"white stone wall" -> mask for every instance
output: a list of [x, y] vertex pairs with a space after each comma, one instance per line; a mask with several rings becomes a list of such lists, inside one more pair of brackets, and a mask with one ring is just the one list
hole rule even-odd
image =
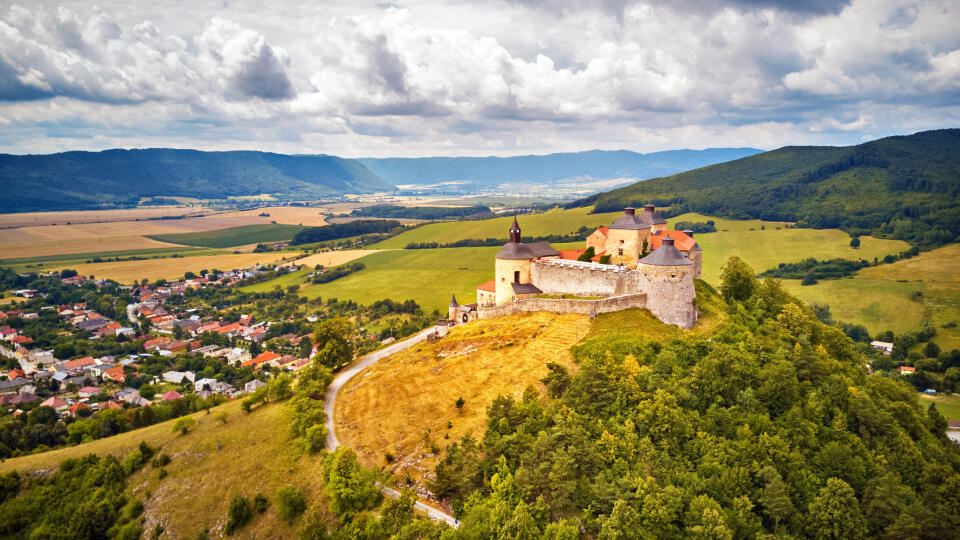
[[637, 274], [625, 267], [556, 259], [535, 260], [531, 269], [531, 282], [546, 294], [575, 294], [581, 296], [595, 296], [602, 297], [635, 293], [641, 291]]
[[478, 309], [480, 319], [498, 317], [526, 312], [579, 313], [593, 317], [598, 314], [645, 307], [646, 301], [646, 293], [636, 293], [595, 300], [559, 299], [533, 298], [520, 299], [508, 304]]

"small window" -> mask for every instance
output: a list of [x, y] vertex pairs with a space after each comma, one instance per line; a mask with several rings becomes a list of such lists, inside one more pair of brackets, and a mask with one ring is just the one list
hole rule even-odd
[[621, 256], [623, 256], [624, 252], [623, 253], [623, 249], [619, 249], [618, 251], [618, 255]]
[[520, 271], [515, 271], [514, 274], [514, 283], [519, 283], [520, 275]]

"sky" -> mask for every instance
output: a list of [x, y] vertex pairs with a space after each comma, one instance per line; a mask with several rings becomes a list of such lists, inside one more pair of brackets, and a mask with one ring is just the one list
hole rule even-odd
[[416, 0], [365, 4], [356, 1], [168, 0], [27, 1], [16, 3], [0, 0], [0, 152], [19, 154], [114, 148], [161, 147], [333, 154], [348, 157], [536, 154], [594, 149], [625, 149], [644, 152], [684, 148], [854, 144], [886, 136], [960, 125], [960, 1], [829, 0], [677, 0], [657, 2], [554, 0], [451, 2]]

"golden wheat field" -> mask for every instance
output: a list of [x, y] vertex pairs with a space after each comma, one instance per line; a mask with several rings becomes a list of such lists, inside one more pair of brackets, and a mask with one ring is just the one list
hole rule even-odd
[[160, 279], [174, 279], [182, 277], [188, 271], [198, 273], [204, 269], [212, 270], [214, 269], [225, 270], [246, 268], [258, 264], [272, 263], [295, 255], [288, 252], [270, 252], [266, 253], [203, 255], [178, 258], [168, 258], [81, 264], [75, 264], [50, 269], [55, 270], [70, 268], [85, 276], [92, 276], [97, 279], [112, 279], [122, 283], [130, 283], [136, 280], [147, 279], [152, 281]]
[[[519, 399], [530, 384], [544, 394], [544, 387], [540, 380], [547, 375], [546, 363], [553, 361], [575, 370], [569, 349], [590, 331], [590, 320], [586, 315], [533, 313], [479, 321], [452, 329], [449, 336], [433, 344], [422, 344], [384, 359], [354, 377], [339, 393], [334, 418], [338, 437], [343, 445], [356, 451], [361, 461], [370, 466], [385, 466], [385, 453], [390, 452], [396, 459], [389, 466], [397, 477], [418, 481], [435, 466], [436, 459], [430, 450], [431, 443], [441, 449], [469, 432], [481, 439], [486, 421], [486, 408], [497, 395], [509, 395]], [[460, 396], [466, 401], [459, 413], [454, 404]]]
[[357, 259], [376, 252], [378, 250], [341, 250], [320, 253], [297, 259], [294, 264], [311, 267], [318, 265], [329, 267], [340, 265]]

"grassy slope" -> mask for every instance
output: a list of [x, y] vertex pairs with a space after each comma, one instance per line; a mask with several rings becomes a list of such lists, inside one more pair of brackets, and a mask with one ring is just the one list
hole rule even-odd
[[[960, 349], [960, 328], [942, 328], [944, 324], [954, 321], [960, 323], [960, 244], [951, 244], [909, 259], [862, 270], [852, 278], [840, 280], [824, 280], [815, 285], [802, 287], [797, 280], [784, 280], [787, 289], [807, 302], [817, 302], [829, 305], [835, 319], [862, 324], [873, 334], [888, 329], [898, 332], [918, 329], [926, 324], [934, 326], [939, 334], [932, 340], [945, 349]], [[923, 296], [911, 299], [912, 292], [920, 292]]]
[[[46, 470], [55, 467], [64, 459], [90, 453], [124, 455], [144, 440], [173, 458], [167, 469], [169, 476], [159, 481], [157, 471], [148, 465], [129, 479], [127, 491], [143, 500], [150, 491], [152, 496], [145, 501], [148, 531], [159, 521], [164, 525], [164, 538], [190, 538], [205, 528], [213, 530], [225, 524], [229, 502], [235, 493], [242, 493], [251, 498], [256, 492], [263, 492], [272, 502], [277, 488], [288, 483], [296, 484], [312, 502], [321, 499], [321, 457], [302, 455], [293, 448], [288, 437], [288, 426], [283, 405], [268, 405], [249, 414], [243, 412], [237, 400], [212, 409], [212, 414], [197, 413], [193, 415], [199, 423], [186, 435], [171, 433], [172, 421], [69, 448], [8, 460], [0, 464], [0, 472]], [[271, 504], [270, 508], [236, 536], [240, 538], [288, 538], [296, 536], [297, 522], [292, 528], [277, 517], [275, 504]], [[215, 421], [215, 415], [224, 410], [228, 415], [226, 424]], [[222, 444], [222, 450], [217, 449], [218, 442]]]
[[303, 227], [295, 225], [265, 224], [255, 224], [210, 231], [176, 234], [150, 235], [146, 237], [156, 240], [176, 244], [216, 248], [225, 248], [264, 242], [274, 242], [292, 239]]
[[[449, 243], [465, 239], [484, 238], [506, 238], [514, 216], [505, 216], [488, 220], [444, 222], [422, 226], [371, 246], [378, 249], [402, 248], [410, 243], [428, 242]], [[590, 208], [580, 208], [569, 210], [556, 209], [540, 214], [522, 215], [517, 218], [525, 238], [555, 234], [564, 234], [573, 233], [582, 226], [592, 227], [605, 226], [613, 222], [619, 213], [597, 214], [589, 214]]]
[[85, 276], [94, 276], [99, 279], [113, 279], [121, 283], [128, 283], [145, 278], [151, 280], [181, 278], [185, 272], [190, 271], [198, 274], [203, 269], [211, 270], [215, 269], [224, 270], [245, 268], [258, 264], [266, 264], [298, 257], [300, 252], [278, 252], [233, 254], [221, 252], [215, 255], [200, 255], [181, 258], [170, 258], [84, 264], [69, 264], [46, 269], [55, 270], [70, 268]]
[[[497, 395], [511, 395], [518, 399], [529, 384], [545, 391], [539, 380], [547, 375], [546, 362], [552, 361], [574, 368], [569, 349], [591, 329], [589, 319], [584, 315], [535, 313], [479, 321], [452, 329], [449, 336], [433, 344], [422, 344], [382, 360], [351, 380], [339, 394], [335, 416], [338, 436], [344, 445], [356, 450], [362, 462], [371, 466], [384, 466], [386, 451], [397, 457], [391, 468], [401, 480], [408, 474], [416, 480], [435, 465], [435, 457], [424, 455], [431, 452], [423, 436], [429, 431], [431, 440], [442, 448], [469, 432], [482, 439], [486, 418], [486, 408]], [[459, 415], [454, 405], [458, 397], [463, 397], [466, 404]], [[398, 406], [397, 397], [403, 397], [402, 406]]]

